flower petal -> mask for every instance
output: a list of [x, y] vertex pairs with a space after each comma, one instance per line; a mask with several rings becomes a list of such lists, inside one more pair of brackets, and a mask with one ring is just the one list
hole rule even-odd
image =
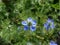
[[53, 41], [50, 41], [50, 45], [57, 45], [57, 43]]
[[33, 21], [32, 20], [32, 18], [30, 17], [26, 20], [29, 22]]
[[37, 21], [35, 20], [34, 20], [30, 23], [32, 23], [32, 26], [36, 26], [37, 25]]
[[24, 26], [24, 30], [28, 30], [29, 27], [28, 26]]
[[30, 26], [30, 30], [33, 31], [37, 30], [36, 29], [36, 27], [32, 26]]
[[49, 28], [54, 29], [55, 25], [54, 26], [54, 21], [50, 19], [48, 19], [46, 23], [45, 22], [44, 26], [46, 29], [47, 31]]
[[50, 26], [48, 23], [45, 23], [44, 26], [46, 29], [47, 30], [49, 30]]
[[44, 25], [45, 29], [49, 24], [47, 23], [45, 23]]
[[22, 21], [22, 25], [28, 25], [27, 21]]

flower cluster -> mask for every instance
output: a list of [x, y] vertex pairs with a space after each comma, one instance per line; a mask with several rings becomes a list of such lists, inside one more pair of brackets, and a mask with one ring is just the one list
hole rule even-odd
[[[22, 25], [24, 25], [24, 30], [29, 30], [30, 28], [31, 31], [35, 31], [36, 30], [36, 26], [37, 24], [36, 20], [34, 20], [30, 17], [26, 20], [22, 21]], [[43, 24], [45, 25], [44, 26], [46, 30], [53, 29], [55, 28], [54, 21], [53, 20], [48, 18], [47, 22]], [[31, 25], [27, 25], [30, 23], [31, 23]]]
[[45, 30], [54, 29], [55, 28], [54, 21], [53, 20], [48, 18], [47, 22], [44, 24], [44, 27], [47, 29]]
[[[37, 24], [36, 20], [33, 20], [30, 16], [26, 21], [22, 21], [22, 25], [24, 25], [24, 30], [29, 30], [30, 28], [31, 31], [35, 31], [36, 30], [36, 26]], [[27, 25], [30, 23], [31, 23], [31, 25]]]

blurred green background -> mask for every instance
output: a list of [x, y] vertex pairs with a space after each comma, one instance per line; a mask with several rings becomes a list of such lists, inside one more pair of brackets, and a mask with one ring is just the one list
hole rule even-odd
[[[52, 40], [56, 41], [56, 40], [58, 36], [58, 32], [60, 32], [60, 12], [59, 14], [60, 8], [60, 4], [59, 6], [60, 2], [59, 4], [60, 1], [58, 0], [0, 0], [0, 45], [49, 45], [50, 40]], [[36, 31], [33, 32], [29, 30], [28, 31], [24, 31], [23, 28], [22, 24], [21, 23], [22, 21], [28, 19], [26, 18], [30, 17], [36, 20], [37, 20], [37, 25], [36, 29], [37, 27]], [[54, 21], [54, 25], [55, 23], [56, 28], [54, 28], [54, 30], [45, 31], [47, 30], [45, 29], [44, 28], [43, 24], [45, 23], [48, 18], [52, 18]]]

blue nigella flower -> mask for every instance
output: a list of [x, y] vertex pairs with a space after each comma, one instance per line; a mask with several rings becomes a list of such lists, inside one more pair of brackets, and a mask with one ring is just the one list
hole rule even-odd
[[57, 45], [57, 43], [53, 41], [50, 41], [50, 45]]
[[33, 20], [30, 16], [26, 21], [22, 21], [22, 25], [24, 25], [24, 30], [28, 30], [29, 26], [28, 27], [28, 23], [31, 23], [33, 25], [30, 25], [30, 30], [32, 31], [36, 30], [36, 26], [37, 24], [36, 20]]
[[45, 22], [44, 27], [47, 29], [45, 30], [54, 29], [55, 28], [54, 21], [50, 19], [48, 19], [46, 23]]

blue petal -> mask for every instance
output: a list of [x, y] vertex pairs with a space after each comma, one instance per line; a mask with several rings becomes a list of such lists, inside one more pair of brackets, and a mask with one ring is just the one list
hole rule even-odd
[[30, 23], [32, 23], [32, 26], [36, 26], [37, 22], [38, 21], [34, 20]]
[[36, 27], [32, 26], [30, 26], [30, 30], [33, 31], [37, 30], [36, 29]]
[[44, 25], [45, 29], [49, 24], [47, 23], [45, 23]]
[[49, 30], [50, 29], [50, 25], [49, 24], [46, 28], [46, 30]]
[[48, 25], [50, 24], [46, 23], [44, 25], [45, 28], [49, 26]]
[[28, 25], [27, 21], [22, 21], [22, 25]]
[[[54, 29], [55, 25], [54, 27], [54, 21], [48, 18], [47, 22], [44, 24], [44, 26], [46, 29], [47, 31], [49, 28]], [[51, 23], [51, 24], [50, 25], [50, 23]]]
[[47, 30], [49, 30], [50, 26], [48, 23], [45, 23], [44, 26], [46, 29]]
[[54, 44], [55, 43], [52, 39], [50, 42], [50, 43]]
[[54, 43], [55, 44], [50, 43], [50, 45], [58, 45]]
[[28, 30], [29, 27], [28, 26], [24, 26], [24, 30]]
[[33, 21], [32, 20], [32, 18], [30, 17], [26, 20], [29, 22]]
[[54, 22], [54, 21], [48, 18], [47, 22], [49, 23]]
[[56, 42], [52, 41], [50, 41], [50, 45], [57, 45]]

